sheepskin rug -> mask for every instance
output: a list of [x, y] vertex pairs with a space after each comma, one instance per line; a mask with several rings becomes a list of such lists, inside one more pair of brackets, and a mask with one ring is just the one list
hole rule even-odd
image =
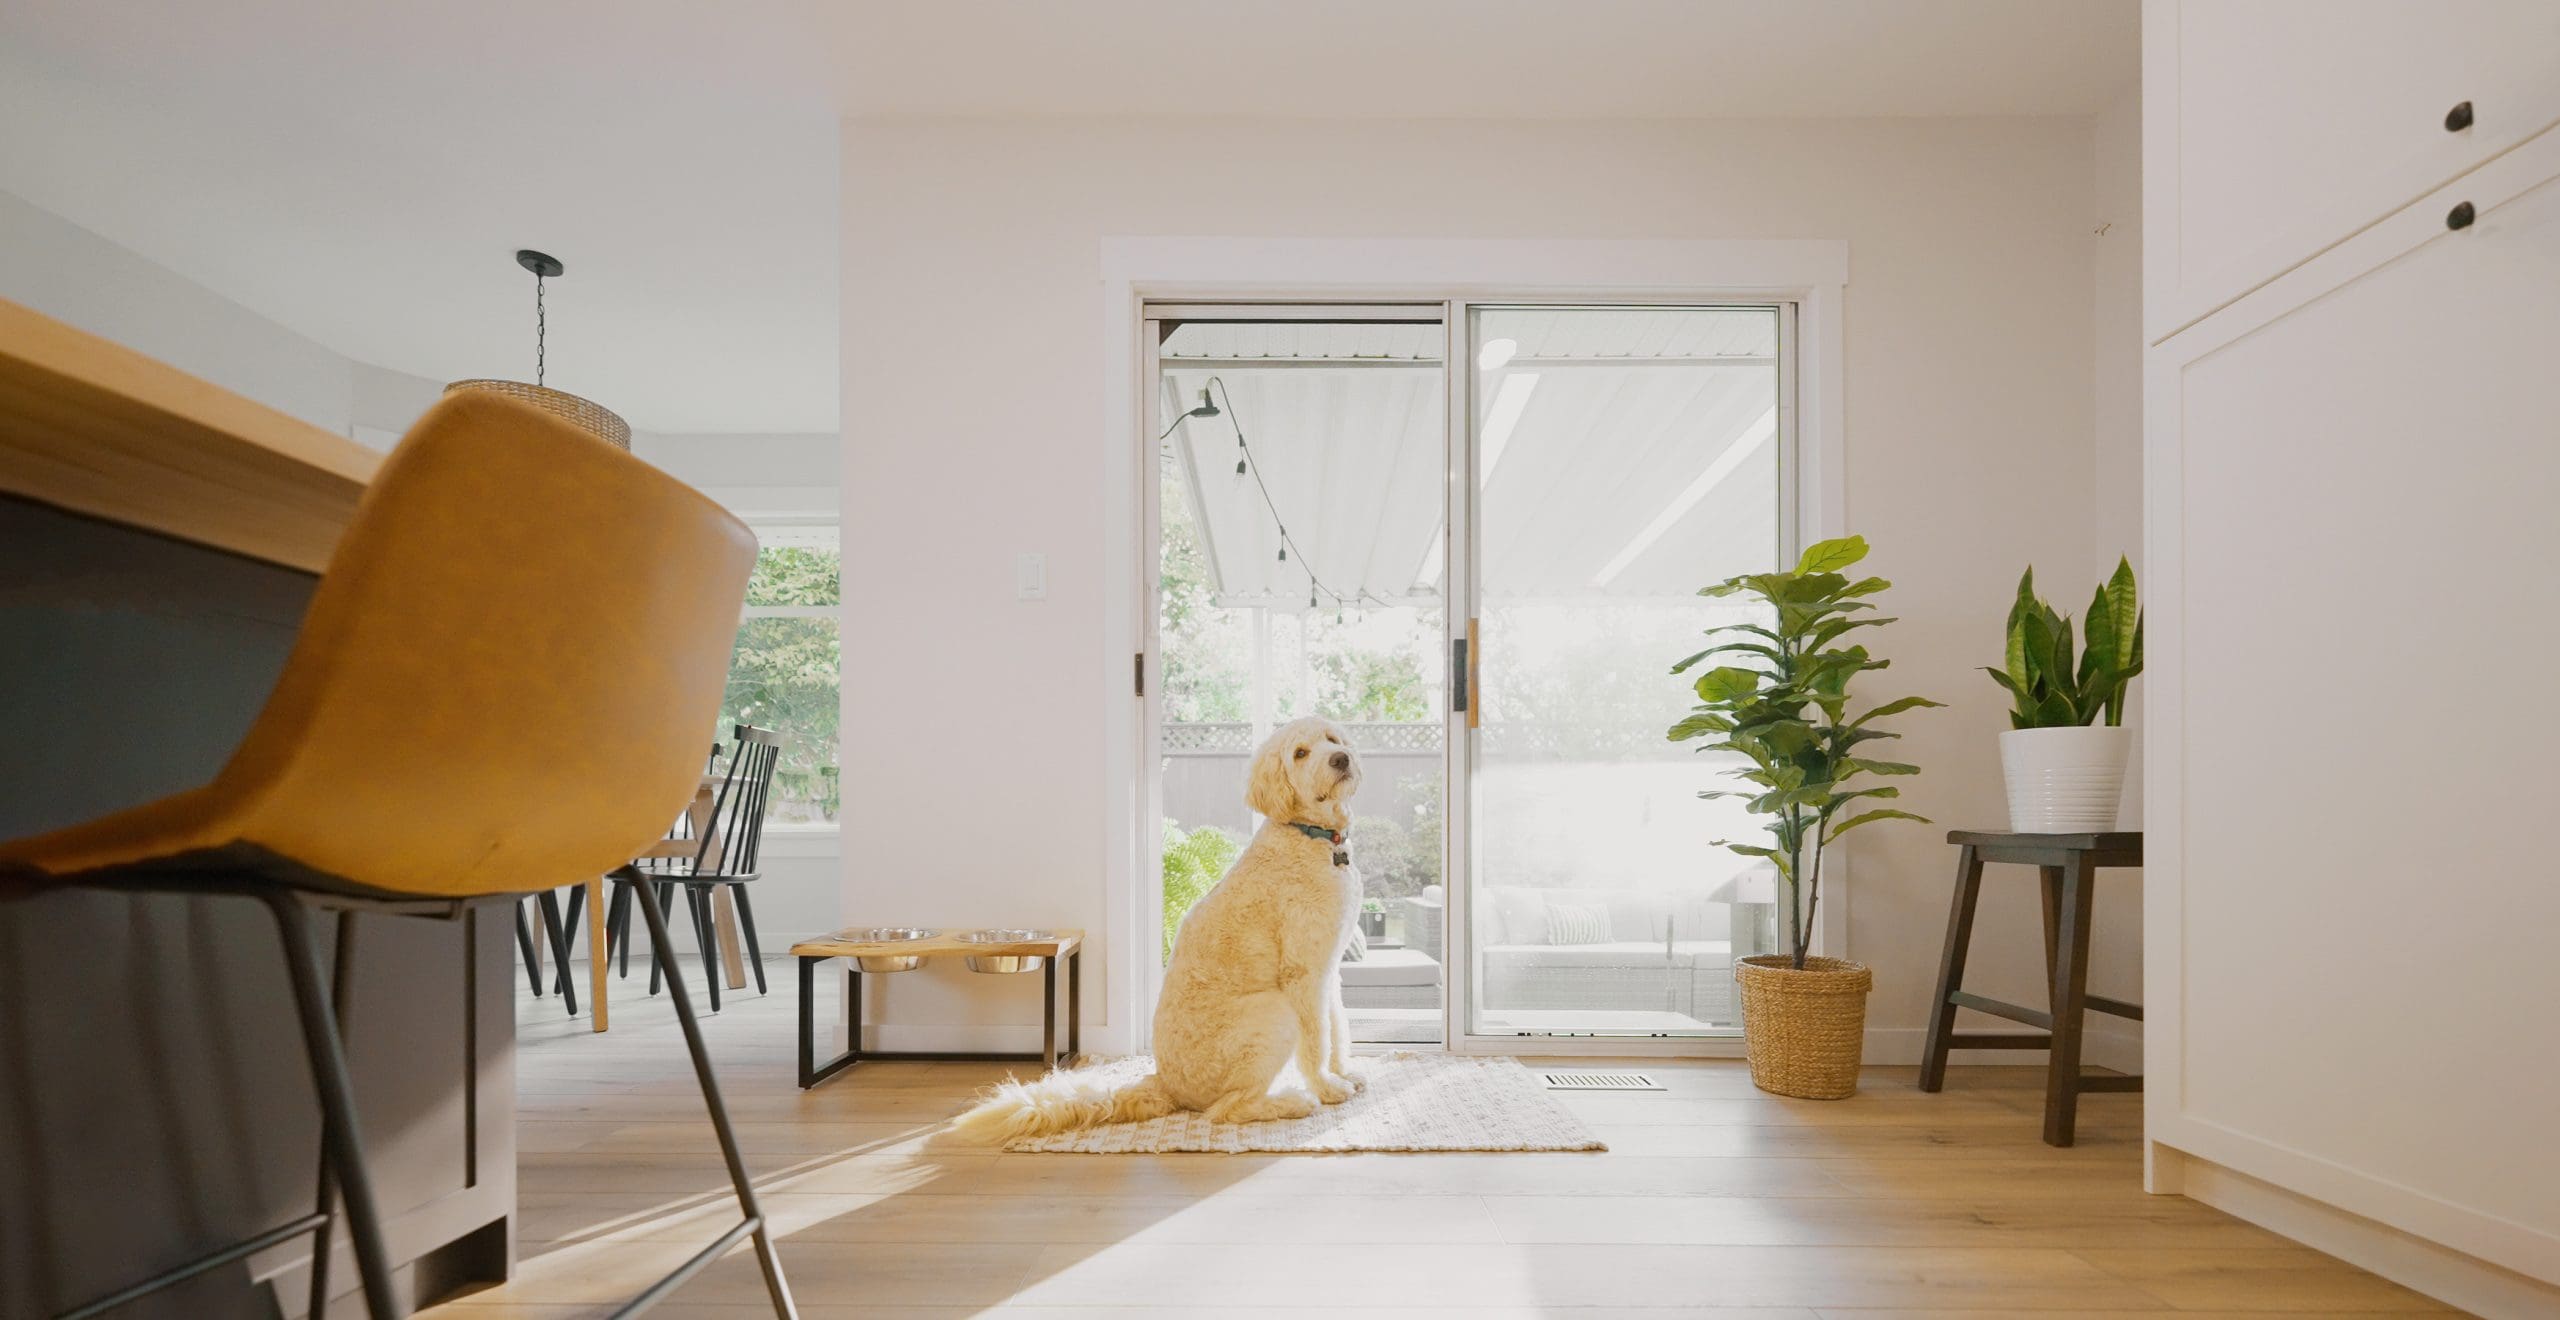
[[[1217, 1124], [1198, 1111], [1183, 1111], [1157, 1118], [1017, 1139], [1003, 1147], [1008, 1151], [1074, 1153], [1464, 1151], [1600, 1151], [1606, 1147], [1516, 1059], [1415, 1051], [1355, 1057], [1354, 1068], [1366, 1078], [1366, 1089], [1343, 1104], [1323, 1106], [1309, 1118]], [[1119, 1082], [1133, 1081], [1151, 1071], [1153, 1061], [1140, 1055], [1089, 1066]]]

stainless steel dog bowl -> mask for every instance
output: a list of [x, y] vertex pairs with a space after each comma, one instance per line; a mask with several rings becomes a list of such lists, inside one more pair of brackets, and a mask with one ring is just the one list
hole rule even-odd
[[[885, 943], [917, 941], [931, 938], [939, 934], [937, 930], [919, 928], [882, 927], [854, 930], [844, 933], [849, 940], [866, 943]], [[900, 972], [914, 970], [924, 961], [919, 955], [874, 955], [854, 958], [860, 971], [868, 973]]]
[[[970, 971], [989, 974], [1012, 974], [1039, 971], [1047, 960], [1043, 955], [987, 955], [966, 957], [965, 961]], [[1055, 938], [1052, 931], [1026, 929], [988, 929], [963, 933], [954, 938], [962, 942], [977, 944], [1007, 944]]]

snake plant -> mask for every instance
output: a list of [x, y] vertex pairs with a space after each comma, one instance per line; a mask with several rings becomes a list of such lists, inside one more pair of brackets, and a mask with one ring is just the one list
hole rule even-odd
[[2000, 668], [1984, 668], [2013, 698], [2012, 725], [2016, 729], [2086, 726], [2103, 720], [2107, 726], [2121, 726], [2128, 686], [2143, 668], [2143, 622], [2130, 563], [2121, 558], [2115, 573], [2096, 592], [2083, 622], [2085, 645], [2075, 660], [2072, 621], [2035, 595], [2032, 565], [2022, 577], [2007, 622], [2004, 661]]
[[1860, 615], [1890, 583], [1876, 576], [1853, 580], [1841, 573], [1869, 551], [1861, 536], [1819, 542], [1806, 550], [1793, 570], [1738, 576], [1699, 591], [1710, 598], [1748, 593], [1769, 607], [1768, 623], [1734, 623], [1707, 631], [1742, 635], [1686, 657], [1671, 668], [1678, 675], [1711, 656], [1736, 655], [1743, 661], [1710, 669], [1692, 685], [1700, 701], [1692, 713], [1667, 731], [1672, 742], [1716, 736], [1699, 750], [1737, 753], [1749, 763], [1736, 773], [1756, 789], [1703, 791], [1700, 798], [1746, 798], [1753, 813], [1769, 818], [1774, 845], [1717, 840], [1718, 847], [1771, 862], [1779, 873], [1784, 942], [1797, 970], [1805, 966], [1818, 899], [1824, 846], [1854, 829], [1886, 819], [1923, 820], [1906, 811], [1857, 805], [1900, 796], [1896, 787], [1860, 783], [1867, 776], [1916, 775], [1918, 766], [1858, 755], [1861, 744], [1900, 736], [1873, 726], [1872, 721], [1907, 710], [1942, 704], [1919, 696], [1886, 701], [1851, 719], [1848, 688], [1854, 675], [1888, 666], [1859, 645], [1833, 645], [1853, 630], [1895, 621]]

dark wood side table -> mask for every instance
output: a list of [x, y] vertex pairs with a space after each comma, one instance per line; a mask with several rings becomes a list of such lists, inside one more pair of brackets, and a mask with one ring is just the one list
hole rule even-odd
[[[2057, 1147], [2072, 1146], [2078, 1096], [2084, 1092], [2139, 1092], [2141, 1076], [2083, 1076], [2080, 1065], [2084, 1016], [2090, 1010], [2138, 1021], [2144, 1016], [2140, 1005], [2086, 993], [2095, 871], [2100, 868], [2142, 866], [2142, 833], [2030, 834], [1953, 830], [1947, 839], [1961, 849], [1942, 965], [1926, 1034], [1918, 1088], [1929, 1093], [1941, 1090], [1951, 1048], [2049, 1049], [2044, 1142]], [[2049, 1007], [2044, 1012], [1967, 992], [1962, 985], [1983, 869], [1989, 863], [2032, 865], [2041, 870]], [[1953, 1023], [1957, 1008], [1969, 1008], [2044, 1029], [2043, 1034], [1956, 1032]]]

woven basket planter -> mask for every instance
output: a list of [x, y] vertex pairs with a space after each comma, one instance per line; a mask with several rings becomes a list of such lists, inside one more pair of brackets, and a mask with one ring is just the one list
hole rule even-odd
[[1819, 1099], [1845, 1098], [1856, 1093], [1862, 1056], [1865, 1004], [1872, 982], [1872, 971], [1863, 964], [1834, 958], [1808, 957], [1804, 970], [1794, 970], [1787, 955], [1758, 955], [1738, 960], [1735, 971], [1740, 994], [1746, 1053], [1753, 1082], [1760, 1089], [1786, 1096]]

